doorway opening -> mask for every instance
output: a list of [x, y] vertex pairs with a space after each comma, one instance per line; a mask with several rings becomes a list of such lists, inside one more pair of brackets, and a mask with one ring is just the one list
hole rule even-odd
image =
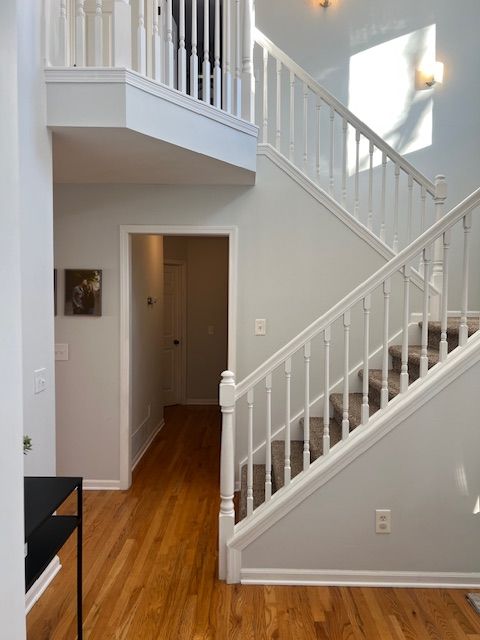
[[235, 371], [236, 228], [231, 227], [221, 228], [180, 226], [140, 225], [121, 227], [120, 269], [121, 273], [121, 319], [120, 476], [122, 490], [130, 487], [133, 470], [163, 425], [163, 407], [176, 404], [205, 405], [218, 404], [218, 387], [221, 372], [226, 368]]

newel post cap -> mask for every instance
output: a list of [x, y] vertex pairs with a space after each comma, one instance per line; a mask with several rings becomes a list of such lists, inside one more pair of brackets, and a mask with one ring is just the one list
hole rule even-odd
[[221, 373], [221, 378], [219, 400], [222, 407], [234, 406], [235, 402], [235, 376], [233, 372], [227, 370]]
[[435, 178], [435, 199], [445, 200], [447, 196], [447, 184], [446, 179], [444, 175], [437, 175]]

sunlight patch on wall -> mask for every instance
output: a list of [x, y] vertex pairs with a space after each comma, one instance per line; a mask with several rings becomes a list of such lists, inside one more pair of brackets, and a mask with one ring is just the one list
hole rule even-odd
[[[435, 60], [436, 28], [434, 24], [391, 40], [356, 54], [350, 58], [349, 81], [349, 109], [402, 155], [430, 146], [432, 142], [433, 114], [433, 90], [415, 90], [415, 72], [424, 59]], [[349, 169], [352, 174], [355, 169], [355, 133], [350, 131], [348, 144], [349, 150]], [[363, 138], [360, 153], [360, 166], [363, 171], [368, 165], [368, 144]], [[376, 153], [374, 157], [375, 165], [381, 164], [381, 153]]]

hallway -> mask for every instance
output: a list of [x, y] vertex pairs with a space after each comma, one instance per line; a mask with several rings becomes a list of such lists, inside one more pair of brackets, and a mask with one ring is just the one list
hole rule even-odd
[[[220, 421], [217, 408], [175, 406], [165, 410], [166, 424], [135, 471], [132, 489], [127, 492], [85, 492], [84, 559], [84, 637], [89, 640], [136, 640], [265, 639], [296, 640], [311, 639], [420, 640], [424, 639], [480, 640], [480, 621], [465, 600], [465, 590], [366, 589], [306, 587], [275, 587], [226, 585], [217, 580], [217, 548], [219, 432]], [[75, 541], [71, 539], [61, 554], [62, 570], [28, 617], [28, 640], [69, 640], [75, 638]], [[75, 503], [67, 506], [74, 512]]]

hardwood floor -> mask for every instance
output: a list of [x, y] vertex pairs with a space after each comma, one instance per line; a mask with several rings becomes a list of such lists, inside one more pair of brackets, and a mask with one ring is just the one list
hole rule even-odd
[[[177, 407], [166, 410], [166, 425], [137, 469], [132, 489], [127, 492], [85, 492], [84, 633], [85, 640], [167, 640], [233, 639], [410, 640], [419, 639], [480, 640], [480, 619], [465, 601], [465, 590], [447, 590], [242, 586], [225, 584], [216, 580], [219, 454], [219, 415], [215, 409], [203, 407]], [[67, 640], [75, 638], [75, 545], [72, 539], [61, 554], [63, 569], [28, 616], [28, 640]], [[73, 502], [65, 511], [75, 511]]]

